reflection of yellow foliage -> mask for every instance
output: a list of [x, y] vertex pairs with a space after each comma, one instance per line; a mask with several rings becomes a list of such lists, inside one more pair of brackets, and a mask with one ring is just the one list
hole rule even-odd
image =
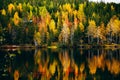
[[55, 61], [51, 64], [50, 65], [49, 70], [52, 75], [54, 75], [56, 68], [56, 61], [54, 60]]
[[15, 8], [15, 7], [11, 2], [8, 6], [8, 11], [11, 15], [12, 10], [16, 9]]
[[79, 73], [78, 79], [75, 80], [86, 80], [86, 74], [85, 73], [83, 74], [82, 72], [80, 75]]
[[65, 51], [62, 55], [62, 52], [59, 56], [59, 58], [63, 67], [63, 73], [66, 73], [64, 74], [69, 75], [70, 62], [70, 59], [67, 51]]
[[112, 63], [110, 60], [106, 60], [106, 65], [108, 69], [111, 73], [116, 75], [120, 73], [120, 66], [119, 61], [118, 61], [114, 59], [113, 58]]
[[97, 58], [97, 64], [98, 68], [102, 68], [104, 71], [104, 59], [103, 55], [99, 56]]
[[19, 71], [17, 70], [15, 70], [14, 75], [14, 80], [18, 80], [19, 78]]
[[85, 64], [83, 62], [80, 66], [80, 72], [82, 73], [83, 72], [85, 68]]
[[75, 64], [75, 76], [78, 76], [78, 65]]
[[111, 69], [111, 73], [116, 74], [116, 75], [119, 74], [120, 70], [120, 68], [119, 61], [118, 61], [114, 59], [112, 61]]
[[35, 64], [39, 64], [41, 62], [40, 59], [41, 55], [41, 51], [38, 49], [35, 55], [34, 54]]
[[5, 16], [6, 14], [5, 8], [4, 10], [3, 8], [1, 14]]
[[14, 24], [17, 25], [19, 24], [20, 20], [18, 13], [19, 12], [15, 12], [13, 20], [14, 20]]
[[111, 69], [111, 62], [108, 60], [106, 60], [106, 65], [108, 69], [109, 72]]
[[90, 74], [95, 74], [97, 69], [96, 62], [96, 57], [94, 57], [90, 60], [89, 61], [89, 66], [90, 72], [89, 70]]

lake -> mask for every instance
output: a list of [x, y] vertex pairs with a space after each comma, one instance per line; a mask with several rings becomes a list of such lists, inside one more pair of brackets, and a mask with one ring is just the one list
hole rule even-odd
[[0, 50], [0, 80], [119, 80], [120, 78], [120, 49], [101, 49], [103, 48], [95, 49], [96, 48], [88, 49], [80, 49], [82, 48], [74, 49], [50, 49], [44, 48], [40, 49], [39, 48], [35, 49], [16, 49], [12, 50], [4, 49]]

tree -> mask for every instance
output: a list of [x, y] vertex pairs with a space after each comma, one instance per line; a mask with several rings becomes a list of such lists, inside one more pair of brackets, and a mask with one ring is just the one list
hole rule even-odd
[[79, 4], [79, 8], [77, 14], [77, 16], [80, 22], [85, 22], [86, 18], [85, 20], [84, 8], [84, 4], [80, 3], [82, 4]]
[[88, 42], [89, 43], [93, 42], [93, 38], [95, 37], [96, 31], [96, 24], [94, 20], [90, 20], [89, 23], [89, 27], [88, 25], [87, 30]]
[[59, 36], [59, 42], [62, 42], [62, 44], [67, 45], [69, 42], [70, 30], [67, 24], [66, 24], [64, 21], [62, 30]]
[[8, 12], [11, 14], [14, 9], [15, 11], [15, 7], [11, 2], [8, 6]]
[[[116, 35], [118, 35], [120, 31], [120, 26], [119, 28], [120, 24], [118, 18], [115, 16], [113, 16], [110, 20], [110, 22], [108, 24], [106, 29], [107, 31], [108, 36], [110, 36], [108, 39], [109, 41], [117, 43], [117, 39], [118, 41], [117, 37], [119, 37]], [[115, 41], [114, 39], [114, 35], [116, 39]]]
[[18, 12], [15, 12], [14, 16], [13, 21], [16, 26], [19, 25], [21, 19], [20, 18]]
[[1, 14], [5, 16], [6, 16], [6, 10], [4, 9], [2, 9]]
[[34, 34], [34, 38], [35, 46], [40, 46], [42, 41], [41, 40], [41, 36], [40, 32], [37, 32]]

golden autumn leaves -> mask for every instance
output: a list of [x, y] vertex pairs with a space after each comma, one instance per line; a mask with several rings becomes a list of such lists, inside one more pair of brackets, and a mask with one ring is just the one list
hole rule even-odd
[[14, 24], [17, 25], [19, 24], [21, 19], [20, 18], [18, 12], [15, 12], [13, 19]]
[[[30, 24], [32, 25], [28, 26], [27, 31], [32, 33], [31, 35], [34, 35], [34, 40], [36, 40], [38, 44], [38, 45], [42, 44], [42, 41], [45, 41], [46, 38], [46, 42], [45, 44], [52, 42], [56, 41], [57, 42], [68, 44], [70, 41], [70, 45], [73, 44], [74, 46], [74, 42], [78, 42], [78, 44], [81, 39], [84, 39], [83, 43], [89, 43], [87, 44], [98, 43], [96, 44], [103, 43], [109, 43], [110, 39], [107, 37], [111, 36], [111, 39], [116, 37], [116, 43], [118, 43], [120, 38], [120, 24], [119, 15], [113, 16], [108, 15], [108, 17], [111, 17], [110, 22], [109, 20], [103, 21], [105, 20], [101, 20], [100, 15], [102, 15], [95, 11], [97, 10], [93, 11], [87, 10], [87, 7], [89, 10], [89, 6], [86, 4], [90, 4], [86, 2], [82, 3], [77, 4], [79, 5], [75, 5], [75, 3], [67, 3], [56, 5], [52, 1], [48, 4], [47, 5], [45, 0], [44, 3], [43, 1], [44, 5], [38, 6], [40, 5], [34, 5], [28, 2], [29, 3], [12, 3], [8, 4], [7, 8], [5, 9], [1, 9], [0, 11], [2, 16], [4, 17], [3, 20], [9, 20], [5, 22], [7, 23], [5, 24], [11, 24], [11, 26], [19, 26], [24, 28], [24, 24], [27, 25], [29, 25], [25, 23], [32, 23]], [[115, 11], [115, 6], [111, 5], [111, 7], [110, 5], [111, 11]], [[93, 7], [94, 9], [95, 5], [94, 3], [90, 3]], [[30, 29], [30, 27], [34, 28], [33, 32]], [[86, 11], [91, 12], [87, 14]], [[112, 42], [114, 40], [111, 40], [111, 44]], [[18, 31], [15, 32], [19, 32], [19, 29]], [[86, 40], [87, 38], [88, 40], [88, 41]], [[104, 12], [106, 12], [105, 10]], [[52, 35], [52, 39], [51, 37]], [[78, 38], [76, 39], [74, 38]]]
[[[8, 11], [7, 11], [4, 9], [1, 10], [1, 14], [5, 16], [8, 14], [10, 14], [11, 15], [14, 10], [15, 12], [15, 9], [18, 9], [21, 13], [23, 11], [22, 8], [22, 4], [21, 3], [17, 4], [19, 5], [15, 7], [14, 4], [10, 3], [8, 6]], [[16, 25], [18, 25], [20, 23], [21, 19], [19, 16], [19, 14], [17, 10], [14, 14], [13, 18], [12, 19], [13, 23]]]

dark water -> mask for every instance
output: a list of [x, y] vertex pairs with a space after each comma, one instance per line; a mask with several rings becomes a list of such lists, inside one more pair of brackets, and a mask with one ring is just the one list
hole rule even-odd
[[109, 49], [34, 49], [18, 49], [16, 50], [0, 50], [0, 80], [120, 80], [120, 49], [113, 49], [115, 50]]

